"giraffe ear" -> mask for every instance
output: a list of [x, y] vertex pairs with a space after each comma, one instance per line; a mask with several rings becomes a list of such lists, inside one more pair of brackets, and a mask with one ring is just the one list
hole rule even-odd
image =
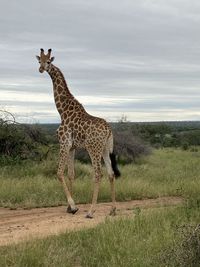
[[40, 57], [36, 55], [37, 60], [40, 61]]
[[53, 62], [55, 58], [56, 57], [51, 57], [50, 61]]

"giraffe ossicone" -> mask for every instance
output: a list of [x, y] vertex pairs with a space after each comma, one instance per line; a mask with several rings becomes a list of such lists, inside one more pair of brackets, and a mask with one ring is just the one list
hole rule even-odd
[[[91, 206], [85, 218], [92, 218], [95, 211], [95, 206], [97, 202], [100, 181], [102, 176], [101, 165], [101, 160], [103, 157], [108, 174], [111, 188], [112, 206], [110, 214], [114, 215], [116, 210], [115, 191], [115, 177], [121, 176], [120, 175], [113, 150], [113, 136], [111, 128], [107, 122], [103, 119], [98, 117], [95, 117], [87, 113], [85, 109], [71, 93], [67, 85], [65, 78], [59, 68], [52, 64], [54, 57], [50, 57], [53, 50], [49, 49], [47, 54], [44, 53], [44, 49], [41, 48], [40, 52], [40, 56], [35, 56], [40, 63], [39, 72], [43, 73], [45, 71], [49, 74], [52, 80], [54, 97], [56, 106], [61, 118], [61, 123], [57, 131], [60, 147], [60, 156], [58, 170], [57, 174], [59, 179], [63, 186], [66, 197], [69, 205], [67, 209], [68, 213], [76, 213], [78, 209], [76, 206], [72, 196], [73, 183], [74, 179], [74, 153], [76, 148], [83, 148], [87, 150], [91, 159], [92, 164], [94, 171], [94, 188]], [[68, 170], [69, 187], [67, 186], [64, 175], [64, 171], [67, 164]]]

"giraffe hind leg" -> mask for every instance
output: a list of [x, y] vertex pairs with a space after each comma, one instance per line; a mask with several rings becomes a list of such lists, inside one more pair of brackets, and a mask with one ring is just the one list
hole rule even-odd
[[111, 162], [109, 150], [110, 149], [106, 148], [103, 153], [103, 158], [106, 168], [109, 178], [111, 191], [112, 205], [110, 212], [110, 215], [114, 216], [115, 214], [116, 216], [116, 207], [115, 190], [115, 177]]
[[90, 208], [86, 216], [86, 218], [90, 218], [91, 220], [93, 217], [94, 212], [95, 214], [95, 208], [97, 201], [99, 189], [100, 182], [99, 178], [96, 177], [96, 176], [95, 174], [95, 179], [94, 184], [93, 194], [92, 203]]
[[97, 202], [99, 189], [101, 177], [102, 177], [101, 164], [101, 154], [96, 155], [92, 153], [90, 152], [92, 151], [88, 151], [91, 158], [92, 164], [94, 171], [94, 175], [95, 175], [94, 179], [93, 192], [92, 202], [89, 210], [86, 216], [86, 218], [88, 218], [92, 219], [95, 211], [96, 204]]

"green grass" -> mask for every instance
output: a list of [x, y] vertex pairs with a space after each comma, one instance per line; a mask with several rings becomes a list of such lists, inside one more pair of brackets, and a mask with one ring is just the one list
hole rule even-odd
[[[161, 196], [182, 196], [188, 199], [194, 199], [194, 195], [199, 200], [200, 176], [200, 152], [194, 152], [170, 149], [155, 150], [151, 156], [141, 160], [136, 164], [120, 166], [122, 177], [116, 181], [116, 190], [117, 200], [121, 201], [133, 199], [154, 198]], [[55, 206], [66, 204], [66, 202], [62, 187], [56, 177], [56, 171], [57, 165], [55, 160], [48, 160], [40, 163], [32, 162], [26, 162], [17, 165], [5, 166], [0, 169], [0, 206], [13, 208], [22, 207], [30, 208], [32, 207]], [[76, 162], [76, 178], [74, 192], [74, 196], [77, 203], [87, 203], [91, 201], [92, 187], [92, 178], [93, 174], [91, 165], [86, 165]], [[110, 201], [110, 190], [108, 180], [104, 174], [101, 185], [99, 197], [99, 201]]]
[[[195, 227], [200, 222], [200, 152], [184, 151], [177, 149], [154, 150], [152, 155], [146, 158], [138, 160], [136, 164], [121, 166], [122, 177], [116, 181], [117, 201], [133, 199], [153, 198], [161, 196], [182, 196], [186, 200], [183, 206], [148, 209], [142, 209], [140, 213], [133, 210], [133, 216], [126, 219], [115, 220], [109, 219], [104, 223], [92, 229], [85, 230], [53, 236], [43, 239], [0, 248], [0, 266], [5, 267], [11, 266], [16, 267], [42, 266], [85, 267], [130, 267], [156, 267], [199, 266], [200, 252], [200, 246], [198, 242], [200, 235], [189, 243], [183, 242], [185, 237], [179, 230], [182, 225]], [[67, 203], [61, 186], [56, 177], [56, 161], [49, 160], [40, 164], [31, 162], [20, 165], [2, 167], [0, 171], [0, 205], [13, 208], [20, 207], [54, 206]], [[91, 166], [76, 162], [77, 178], [75, 182], [75, 200], [80, 203], [90, 202], [92, 190], [92, 175]], [[104, 176], [101, 186], [99, 201], [110, 201], [109, 183]], [[179, 261], [184, 255], [187, 262]], [[195, 255], [196, 259], [191, 260], [191, 255]]]
[[[200, 216], [199, 209], [190, 209], [182, 207], [168, 208], [169, 209], [161, 208], [157, 209], [143, 210], [139, 215], [133, 216], [128, 219], [113, 220], [109, 220], [93, 229], [84, 230], [77, 232], [61, 234], [58, 236], [53, 236], [40, 240], [36, 240], [0, 248], [0, 266], [5, 267], [11, 266], [16, 267], [40, 267], [54, 266], [65, 267], [79, 266], [90, 267], [112, 267], [121, 266], [125, 267], [143, 266], [147, 267], [152, 266], [156, 267], [173, 266], [183, 266], [181, 265], [174, 265], [177, 256], [173, 253], [167, 263], [163, 261], [171, 248], [176, 245], [177, 241], [180, 241], [182, 237], [177, 235], [177, 225], [196, 223], [199, 222]], [[186, 266], [200, 266], [198, 265], [188, 265]], [[187, 254], [187, 247], [185, 252]]]

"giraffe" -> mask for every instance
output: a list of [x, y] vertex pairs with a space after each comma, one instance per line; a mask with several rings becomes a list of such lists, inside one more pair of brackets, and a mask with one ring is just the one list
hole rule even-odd
[[[67, 85], [65, 78], [59, 68], [52, 64], [54, 57], [51, 57], [51, 49], [49, 49], [47, 54], [44, 53], [44, 49], [41, 48], [40, 55], [36, 57], [40, 64], [39, 71], [41, 74], [45, 71], [49, 74], [52, 80], [55, 104], [60, 115], [61, 123], [57, 131], [60, 148], [60, 153], [57, 175], [60, 182], [62, 183], [68, 204], [67, 211], [69, 213], [75, 214], [78, 210], [72, 197], [72, 193], [74, 178], [74, 154], [76, 148], [83, 148], [87, 150], [91, 160], [94, 171], [94, 184], [92, 202], [89, 210], [85, 218], [93, 218], [98, 196], [100, 182], [102, 175], [101, 164], [101, 160], [103, 157], [108, 174], [111, 189], [112, 205], [110, 215], [115, 215], [116, 211], [115, 188], [115, 177], [121, 176], [117, 166], [115, 155], [113, 152], [113, 136], [112, 131], [108, 123], [104, 119], [88, 114], [82, 105], [71, 93]], [[64, 171], [67, 164], [69, 185], [65, 182]]]

